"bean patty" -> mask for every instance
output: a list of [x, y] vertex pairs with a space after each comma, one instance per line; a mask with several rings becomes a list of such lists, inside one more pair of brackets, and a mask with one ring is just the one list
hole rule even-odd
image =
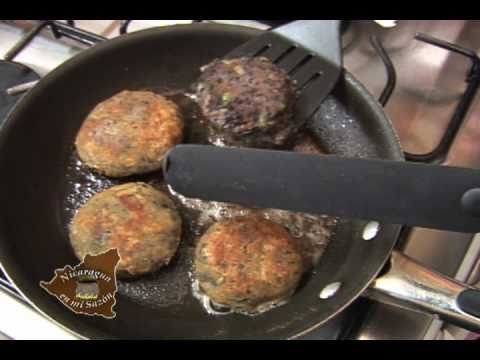
[[181, 239], [182, 225], [181, 218], [172, 201], [167, 195], [144, 183], [129, 183], [115, 186], [92, 197], [76, 214], [71, 224], [70, 231], [70, 240], [76, 254], [81, 261], [87, 254], [95, 255], [117, 247], [121, 259], [117, 268], [118, 277], [127, 277], [136, 276], [151, 272], [169, 263], [176, 252]]
[[235, 310], [252, 310], [256, 307], [270, 301], [285, 299], [293, 294], [303, 273], [303, 260], [298, 244], [285, 228], [275, 223], [255, 215], [251, 215], [218, 222], [211, 226], [198, 242], [195, 254], [195, 274], [201, 290], [215, 303], [229, 307]]
[[233, 146], [241, 146], [265, 148], [276, 147], [283, 145], [295, 134], [301, 125], [293, 116], [297, 96], [294, 84], [286, 73], [266, 58], [240, 58], [229, 60], [216, 60], [206, 66], [198, 82], [197, 89], [197, 96], [201, 108], [208, 122], [213, 141], [220, 139], [223, 144]]
[[75, 143], [80, 159], [90, 167], [103, 174], [113, 177], [122, 177], [137, 174], [141, 174], [160, 169], [165, 155], [168, 150], [182, 141], [184, 124], [178, 106], [162, 96], [146, 91], [123, 91], [98, 104], [87, 117], [77, 135]]

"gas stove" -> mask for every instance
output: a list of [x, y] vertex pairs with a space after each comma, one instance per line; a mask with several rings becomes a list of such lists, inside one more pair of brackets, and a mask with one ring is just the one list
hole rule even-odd
[[[480, 21], [414, 21], [377, 20], [373, 21], [346, 21], [341, 25], [345, 68], [361, 81], [380, 102], [396, 128], [407, 160], [476, 168], [480, 168], [480, 98], [477, 90], [480, 84], [480, 62], [477, 56], [480, 46]], [[179, 23], [204, 22], [230, 23], [264, 30], [282, 24], [288, 20], [90, 20], [34, 21], [9, 20], [0, 22], [0, 53], [5, 60], [12, 60], [22, 65], [0, 67], [0, 124], [7, 112], [25, 92], [19, 91], [13, 95], [6, 95], [5, 90], [19, 84], [27, 84], [26, 88], [33, 86], [37, 80], [76, 54], [104, 39], [110, 39], [126, 33], [157, 26], [168, 26]], [[444, 323], [429, 315], [387, 305], [360, 298], [344, 311], [324, 325], [303, 337], [303, 339], [462, 339], [473, 337], [471, 333]], [[398, 241], [397, 248], [413, 258], [442, 273], [473, 285], [480, 282], [480, 236], [417, 228], [404, 228]], [[0, 332], [11, 338], [72, 338], [70, 334], [57, 327], [34, 310], [0, 273]]]

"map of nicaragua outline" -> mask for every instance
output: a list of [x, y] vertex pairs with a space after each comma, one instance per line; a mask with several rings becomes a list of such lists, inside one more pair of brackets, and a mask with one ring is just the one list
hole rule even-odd
[[[111, 249], [96, 255], [86, 255], [83, 261], [73, 267], [69, 265], [54, 271], [55, 275], [49, 282], [41, 281], [39, 285], [51, 295], [56, 297], [62, 304], [75, 313], [92, 316], [101, 316], [107, 319], [113, 319], [117, 314], [112, 310], [116, 303], [115, 295], [117, 291], [116, 269], [119, 263], [120, 257], [117, 249]], [[89, 298], [78, 297], [79, 289], [83, 286], [92, 293], [92, 290], [97, 292], [93, 297]], [[82, 283], [82, 279], [88, 279], [90, 286]]]

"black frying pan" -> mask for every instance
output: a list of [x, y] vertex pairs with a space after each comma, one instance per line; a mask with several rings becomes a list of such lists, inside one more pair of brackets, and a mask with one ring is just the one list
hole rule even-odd
[[[121, 290], [117, 293], [116, 318], [111, 320], [74, 314], [39, 286], [39, 282], [51, 278], [55, 269], [78, 262], [69, 244], [67, 226], [71, 214], [65, 207], [67, 194], [72, 191], [72, 153], [74, 137], [87, 113], [99, 102], [124, 89], [184, 89], [197, 79], [200, 67], [258, 34], [257, 30], [227, 25], [195, 24], [154, 29], [123, 36], [86, 50], [51, 73], [26, 95], [9, 116], [0, 133], [0, 170], [3, 175], [0, 199], [3, 206], [0, 214], [0, 262], [7, 275], [25, 297], [41, 312], [72, 331], [86, 338], [188, 338], [201, 339], [260, 338], [294, 338], [320, 325], [343, 309], [360, 295], [373, 282], [370, 293], [404, 296], [402, 290], [388, 285], [389, 280], [401, 285], [409, 282], [400, 276], [414, 264], [399, 254], [394, 254], [391, 270], [375, 281], [376, 276], [390, 257], [400, 226], [385, 224], [371, 241], [363, 240], [366, 222], [340, 220], [336, 234], [316, 268], [308, 274], [290, 303], [255, 317], [236, 315], [210, 316], [186, 288], [192, 244], [185, 244], [173, 264], [150, 277], [119, 285]], [[392, 127], [379, 105], [353, 77], [345, 72], [331, 96], [324, 103], [319, 115], [330, 115], [315, 123], [313, 131], [322, 138], [324, 147], [330, 152], [349, 157], [379, 158], [402, 161], [402, 152]], [[428, 276], [422, 291], [429, 291], [433, 273], [415, 268], [414, 274]], [[440, 307], [436, 305], [422, 304], [452, 320], [456, 317]], [[442, 280], [432, 287], [447, 286], [449, 292], [454, 292], [456, 284]], [[322, 291], [326, 286], [335, 282], [342, 283], [337, 292]], [[457, 321], [473, 326], [475, 322], [457, 314]], [[353, 120], [344, 128], [336, 126], [347, 117]], [[108, 182], [103, 182], [96, 187], [93, 181], [89, 196]], [[162, 175], [150, 174], [147, 179]]]

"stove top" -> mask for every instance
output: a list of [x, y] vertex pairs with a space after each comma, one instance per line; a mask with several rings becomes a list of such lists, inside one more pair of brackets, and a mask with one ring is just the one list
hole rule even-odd
[[[349, 21], [342, 24], [344, 67], [357, 77], [384, 106], [398, 133], [408, 160], [478, 168], [480, 164], [480, 128], [478, 121], [480, 103], [477, 91], [480, 81], [477, 52], [480, 47], [480, 21]], [[231, 23], [265, 29], [282, 24], [287, 20], [88, 20], [44, 22], [15, 20], [0, 22], [0, 53], [19, 64], [0, 61], [0, 123], [12, 106], [23, 94], [5, 95], [5, 90], [15, 85], [27, 83], [44, 75], [77, 53], [103, 39], [154, 26], [167, 26], [172, 24], [205, 21]], [[307, 339], [425, 339], [454, 337], [467, 338], [468, 332], [444, 324], [430, 316], [360, 298], [343, 312], [322, 326], [302, 338]], [[480, 280], [479, 271], [480, 238], [471, 235], [416, 228], [405, 228], [398, 242], [398, 248], [410, 256], [442, 273], [473, 284]], [[20, 302], [21, 298], [0, 273], [0, 285]]]

